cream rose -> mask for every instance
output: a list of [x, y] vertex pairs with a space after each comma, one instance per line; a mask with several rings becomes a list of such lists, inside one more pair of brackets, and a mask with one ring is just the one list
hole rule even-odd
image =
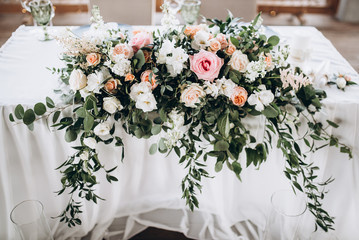
[[247, 55], [242, 53], [240, 50], [236, 50], [232, 55], [231, 59], [228, 64], [232, 67], [231, 68], [240, 72], [245, 72], [248, 64], [249, 64], [249, 61]]
[[98, 53], [89, 53], [91, 54], [87, 54], [86, 59], [88, 65], [91, 66], [95, 66], [99, 64], [101, 60], [101, 55]]
[[85, 74], [79, 69], [76, 69], [72, 71], [70, 75], [69, 82], [70, 88], [74, 91], [76, 91], [85, 88], [87, 84], [87, 78]]
[[99, 123], [94, 129], [94, 133], [98, 136], [105, 136], [109, 134], [111, 129], [111, 125], [107, 122], [102, 122], [104, 123]]
[[120, 101], [115, 97], [106, 97], [102, 100], [104, 100], [103, 105], [103, 109], [109, 113], [112, 114], [116, 112], [118, 110], [122, 110], [123, 108]]
[[122, 44], [118, 44], [114, 47], [113, 52], [113, 56], [116, 56], [121, 54], [124, 55], [125, 58], [128, 59], [133, 58], [131, 57], [135, 54], [133, 54], [133, 49], [127, 44], [126, 44], [120, 43]]
[[221, 49], [225, 49], [228, 45], [228, 42], [225, 35], [221, 33], [219, 33], [216, 37], [216, 39], [220, 42], [221, 46]]
[[221, 44], [218, 40], [214, 39], [211, 39], [209, 43], [210, 43], [210, 49], [212, 52], [216, 52], [221, 49]]
[[197, 106], [195, 105], [200, 103], [200, 98], [202, 98], [206, 95], [203, 89], [200, 85], [196, 83], [192, 83], [192, 84], [185, 88], [185, 89], [182, 93], [180, 99], [180, 101], [184, 103], [186, 107], [196, 108]]

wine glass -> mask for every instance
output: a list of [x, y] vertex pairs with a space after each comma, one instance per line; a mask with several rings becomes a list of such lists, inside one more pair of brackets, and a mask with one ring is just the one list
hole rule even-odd
[[197, 20], [199, 13], [201, 2], [200, 0], [183, 0], [181, 8], [181, 15], [186, 24], [191, 25], [195, 24]]
[[52, 40], [49, 35], [47, 31], [47, 27], [49, 24], [54, 15], [54, 12], [52, 4], [50, 0], [41, 0], [39, 1], [30, 1], [28, 4], [31, 14], [33, 17], [37, 25], [42, 26], [44, 34], [43, 36], [39, 37], [39, 40], [44, 41]]

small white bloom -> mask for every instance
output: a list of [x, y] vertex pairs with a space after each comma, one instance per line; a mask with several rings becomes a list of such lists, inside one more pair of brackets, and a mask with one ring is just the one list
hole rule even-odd
[[85, 74], [79, 69], [76, 69], [72, 71], [70, 75], [69, 82], [70, 88], [74, 91], [80, 90], [80, 89], [84, 88], [87, 84], [87, 78]]
[[123, 108], [120, 101], [115, 97], [106, 97], [104, 98], [103, 99], [103, 109], [109, 113], [112, 114], [116, 112], [118, 110], [122, 110]]
[[316, 112], [316, 107], [312, 104], [311, 103], [308, 107], [308, 111], [311, 112]]
[[116, 74], [120, 76], [125, 76], [126, 74], [131, 72], [131, 61], [125, 58], [126, 57], [122, 54], [118, 55], [117, 55], [114, 57], [115, 63], [111, 68], [112, 71]]
[[209, 43], [210, 33], [206, 31], [201, 30], [199, 31], [198, 31], [194, 37], [194, 38], [191, 44], [192, 48], [197, 50], [204, 49], [205, 49], [211, 44]]
[[256, 78], [260, 77], [264, 77], [266, 74], [266, 66], [267, 66], [266, 62], [262, 59], [258, 60], [260, 61], [255, 61], [249, 62], [246, 69], [247, 69], [246, 77], [248, 82], [254, 82]]
[[219, 94], [219, 89], [217, 85], [218, 84], [212, 83], [209, 81], [205, 81], [204, 84], [204, 89], [205, 93], [215, 98], [215, 100], [218, 96]]
[[89, 158], [89, 152], [88, 151], [84, 151], [79, 155], [81, 156], [79, 156], [81, 160], [88, 160]]
[[166, 63], [167, 69], [172, 77], [174, 77], [181, 73], [184, 67], [185, 67], [184, 63], [188, 60], [188, 56], [185, 52], [181, 47], [177, 47], [179, 48], [174, 48], [172, 51], [172, 56], [166, 58]]
[[181, 128], [184, 124], [184, 114], [185, 113], [181, 112], [180, 113], [174, 109], [168, 114], [169, 120], [169, 122], [166, 122], [165, 125], [171, 128]]
[[251, 105], [255, 105], [255, 110], [259, 111], [263, 111], [265, 106], [269, 105], [274, 100], [274, 96], [272, 92], [270, 90], [266, 90], [266, 89], [265, 85], [261, 85], [258, 87], [260, 91], [254, 91], [248, 98], [247, 102]]
[[96, 139], [92, 137], [87, 137], [89, 138], [84, 138], [83, 141], [83, 143], [87, 146], [92, 149], [95, 149], [97, 145], [97, 143]]
[[151, 84], [148, 82], [142, 82], [134, 84], [131, 88], [130, 94], [129, 94], [132, 100], [135, 100], [133, 101], [137, 102], [138, 97], [143, 94], [151, 93]]
[[99, 123], [94, 129], [94, 133], [98, 136], [105, 136], [109, 134], [111, 129], [111, 127], [110, 123], [106, 122], [102, 122], [104, 123]]
[[172, 53], [172, 52], [174, 48], [174, 43], [166, 39], [162, 44], [161, 48], [159, 50], [157, 54], [157, 52], [155, 53], [157, 57], [157, 63], [161, 64], [165, 64], [168, 54]]
[[155, 110], [153, 109], [157, 109], [157, 104], [156, 100], [154, 96], [151, 92], [147, 92], [149, 93], [143, 94], [138, 95], [136, 102], [136, 108], [143, 110], [145, 112], [149, 112]]
[[233, 89], [237, 86], [231, 79], [227, 79], [224, 77], [220, 78], [222, 79], [217, 79], [216, 82], [216, 84], [219, 90], [219, 94], [225, 95], [226, 96], [230, 98], [233, 92]]
[[176, 128], [172, 129], [167, 130], [165, 138], [165, 144], [167, 148], [171, 148], [177, 145], [178, 141], [183, 137], [184, 133], [180, 129]]
[[337, 83], [338, 88], [343, 89], [345, 88], [346, 84], [347, 81], [342, 77], [338, 77], [336, 80], [336, 85]]
[[102, 71], [96, 71], [96, 72], [89, 75], [88, 76], [87, 78], [88, 80], [86, 89], [91, 92], [99, 93], [101, 88], [102, 88], [103, 84], [102, 84], [105, 79], [104, 78]]

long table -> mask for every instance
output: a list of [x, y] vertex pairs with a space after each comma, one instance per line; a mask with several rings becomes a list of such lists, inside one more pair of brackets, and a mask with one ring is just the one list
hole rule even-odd
[[[281, 151], [274, 149], [270, 152], [268, 160], [258, 169], [251, 167], [242, 170], [242, 182], [230, 171], [225, 168], [219, 173], [214, 172], [214, 162], [208, 162], [210, 173], [216, 178], [203, 180], [203, 192], [198, 195], [200, 208], [190, 212], [181, 196], [180, 181], [185, 174], [184, 166], [179, 165], [176, 155], [165, 156], [160, 154], [150, 155], [148, 151], [153, 139], [143, 140], [121, 133], [126, 147], [124, 162], [120, 162], [121, 150], [107, 146], [100, 146], [100, 158], [108, 168], [120, 164], [115, 174], [119, 181], [111, 184], [107, 183], [104, 174], [99, 174], [98, 179], [101, 183], [97, 188], [98, 195], [107, 199], [96, 204], [84, 203], [81, 226], [69, 228], [58, 220], [49, 218], [58, 215], [67, 204], [68, 198], [66, 194], [57, 196], [54, 192], [61, 188], [60, 173], [54, 170], [73, 152], [71, 145], [64, 142], [64, 131], [56, 132], [49, 128], [45, 120], [35, 122], [35, 131], [30, 132], [25, 125], [10, 123], [8, 116], [18, 103], [30, 106], [39, 101], [44, 101], [46, 96], [57, 98], [53, 90], [58, 87], [57, 77], [45, 67], [61, 67], [63, 63], [59, 60], [61, 49], [55, 41], [43, 42], [37, 41], [34, 27], [20, 26], [0, 50], [0, 210], [0, 239], [15, 239], [16, 235], [9, 217], [10, 212], [17, 203], [27, 199], [36, 199], [42, 201], [55, 239], [79, 239], [92, 231], [91, 239], [101, 239], [107, 236], [112, 236], [116, 239], [128, 239], [149, 226], [182, 232], [188, 237], [198, 239], [261, 239], [270, 208], [270, 196], [277, 190], [291, 187], [283, 174], [284, 162]], [[353, 159], [349, 160], [335, 148], [323, 148], [315, 154], [308, 156], [309, 161], [313, 159], [320, 168], [319, 176], [322, 180], [332, 176], [336, 180], [328, 186], [329, 193], [324, 201], [324, 207], [332, 215], [336, 217], [334, 234], [340, 239], [356, 239], [359, 234], [359, 147], [359, 86], [352, 86], [341, 92], [334, 86], [324, 88], [328, 94], [322, 114], [330, 120], [340, 123], [340, 128], [331, 131], [353, 148]], [[325, 37], [315, 27], [270, 27], [289, 43], [297, 30], [303, 30], [311, 35], [312, 54], [308, 65], [317, 70], [325, 60], [329, 64], [328, 73], [347, 73], [358, 83], [358, 74]], [[261, 120], [249, 122], [253, 136], [261, 136]], [[304, 223], [310, 233], [314, 224], [312, 216], [306, 213]], [[62, 27], [54, 27], [50, 30], [60, 29]]]

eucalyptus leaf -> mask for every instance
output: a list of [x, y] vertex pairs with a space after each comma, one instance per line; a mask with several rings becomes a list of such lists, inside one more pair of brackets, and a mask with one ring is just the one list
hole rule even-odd
[[24, 115], [24, 109], [22, 105], [20, 104], [18, 104], [15, 108], [14, 113], [16, 118], [20, 120], [23, 119]]
[[149, 151], [150, 154], [153, 155], [157, 152], [157, 143], [155, 143], [151, 145]]
[[47, 107], [52, 108], [56, 107], [55, 106], [55, 103], [54, 102], [51, 98], [47, 97], [46, 98], [46, 103]]
[[217, 141], [214, 146], [214, 151], [224, 151], [228, 150], [229, 146], [228, 142], [227, 142], [223, 140], [219, 140], [221, 141]]
[[223, 162], [221, 161], [217, 161], [215, 165], [215, 170], [216, 172], [220, 172], [222, 170], [223, 166]]
[[72, 128], [70, 127], [68, 128], [67, 129], [65, 135], [65, 141], [68, 142], [72, 142], [76, 140], [77, 139], [77, 135], [76, 131], [72, 130]]
[[87, 132], [91, 131], [94, 124], [94, 118], [89, 114], [87, 114], [84, 120], [84, 131]]
[[34, 112], [37, 113], [35, 114], [40, 116], [43, 115], [46, 111], [46, 106], [42, 103], [37, 103], [36, 105], [35, 103], [34, 110]]
[[280, 40], [278, 36], [274, 35], [270, 37], [269, 38], [267, 42], [273, 46], [276, 46], [279, 42]]
[[23, 119], [24, 124], [28, 125], [32, 124], [35, 120], [36, 119], [34, 111], [31, 109], [29, 109], [25, 111]]

